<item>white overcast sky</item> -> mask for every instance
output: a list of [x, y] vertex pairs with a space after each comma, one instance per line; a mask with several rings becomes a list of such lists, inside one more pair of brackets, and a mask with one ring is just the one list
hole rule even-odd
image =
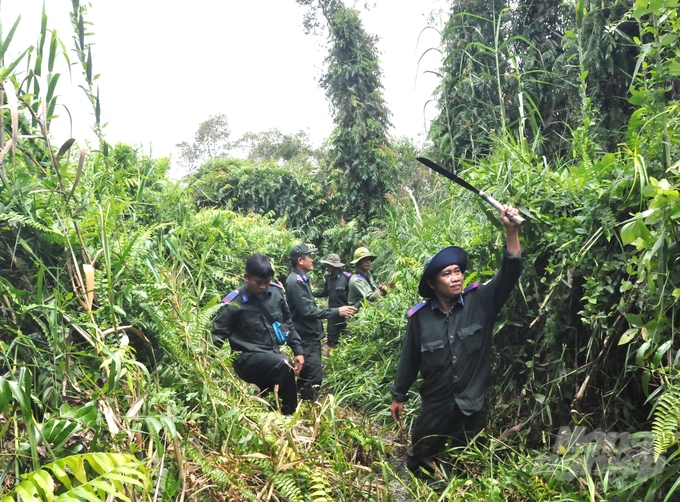
[[[258, 132], [273, 128], [289, 134], [305, 129], [317, 146], [332, 132], [332, 119], [324, 93], [318, 86], [327, 50], [324, 37], [305, 35], [302, 26], [304, 10], [292, 0], [195, 0], [188, 2], [165, 0], [95, 0], [90, 7], [88, 19], [91, 23], [94, 73], [98, 74], [105, 135], [110, 144], [121, 141], [143, 147], [145, 153], [158, 157], [172, 154], [174, 145], [185, 140], [190, 141], [199, 123], [213, 114], [222, 113], [227, 116], [234, 140], [249, 131]], [[436, 19], [445, 19], [447, 2], [443, 0], [373, 0], [374, 6], [368, 11], [362, 10], [363, 2], [357, 2], [367, 31], [378, 36], [385, 97], [392, 112], [393, 137], [409, 137], [417, 143], [422, 143], [427, 123], [435, 114], [432, 103], [424, 110], [438, 79], [425, 71], [436, 69], [440, 62], [436, 51], [429, 51], [419, 63], [421, 56], [440, 42], [436, 30], [425, 30], [428, 16], [435, 10], [445, 9]], [[0, 16], [4, 37], [17, 16], [22, 15], [19, 29], [10, 48], [10, 58], [38, 40], [42, 0], [0, 0]], [[58, 86], [61, 102], [67, 105], [73, 116], [73, 136], [77, 139], [91, 137], [88, 131], [93, 121], [91, 110], [75, 85], [84, 82], [77, 69], [72, 82], [64, 74]], [[73, 45], [68, 15], [72, 5], [70, 0], [46, 0], [49, 29], [56, 29], [69, 50]], [[69, 128], [57, 121], [51, 130], [57, 145], [69, 138]]]

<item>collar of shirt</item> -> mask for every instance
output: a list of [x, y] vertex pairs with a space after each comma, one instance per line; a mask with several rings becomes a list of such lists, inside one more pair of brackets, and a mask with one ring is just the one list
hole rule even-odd
[[[245, 286], [244, 286], [241, 292], [241, 298], [243, 302], [244, 303], [248, 303], [253, 297], [256, 301], [259, 297], [254, 296], [249, 292]], [[268, 286], [266, 290], [263, 294], [259, 299], [260, 299], [264, 298], [265, 294], [267, 296], [271, 295], [271, 286]]]
[[[441, 311], [445, 316], [449, 312], [444, 311], [441, 304], [436, 296], [431, 299], [431, 307], [433, 310], [436, 308]], [[463, 295], [459, 295], [457, 300], [455, 300], [452, 306], [452, 309], [459, 305], [461, 306], [461, 308], [465, 306]]]
[[299, 270], [298, 269], [294, 269], [294, 270], [296, 273], [297, 278], [299, 278], [303, 280], [305, 282], [309, 282], [309, 279], [307, 275], [303, 273]]

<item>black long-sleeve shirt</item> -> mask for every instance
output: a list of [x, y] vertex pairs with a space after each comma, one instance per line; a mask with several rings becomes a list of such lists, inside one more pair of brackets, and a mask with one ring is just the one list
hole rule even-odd
[[484, 395], [490, 384], [491, 374], [491, 352], [492, 332], [496, 317], [518, 280], [522, 269], [521, 252], [514, 256], [504, 249], [502, 265], [496, 275], [486, 284], [472, 284], [459, 298], [449, 315], [443, 311], [436, 297], [421, 303], [409, 311], [409, 319], [395, 381], [391, 388], [394, 400], [398, 402], [406, 402], [406, 394], [420, 373], [423, 379], [420, 390], [422, 411], [449, 411], [457, 404], [463, 413], [469, 415], [481, 409], [484, 401]]
[[239, 289], [237, 294], [227, 296], [228, 302], [220, 310], [213, 323], [212, 336], [215, 344], [221, 348], [225, 340], [229, 340], [232, 351], [247, 352], [269, 352], [280, 353], [274, 330], [257, 305], [261, 301], [274, 320], [287, 325], [290, 330], [285, 342], [292, 348], [295, 355], [303, 354], [301, 340], [295, 329], [288, 306], [281, 288], [278, 284], [272, 283], [260, 299], [249, 293], [244, 285]]
[[316, 298], [328, 297], [328, 304], [331, 308], [344, 306], [348, 305], [348, 287], [350, 278], [352, 274], [348, 272], [341, 272], [337, 274], [329, 274], [326, 278], [323, 290], [313, 291], [313, 296]]
[[310, 286], [308, 277], [304, 274], [297, 270], [293, 270], [288, 277], [286, 283], [286, 296], [295, 328], [303, 340], [321, 340], [324, 336], [323, 326], [320, 319], [327, 319], [339, 315], [339, 308], [334, 308], [322, 309], [317, 306]]

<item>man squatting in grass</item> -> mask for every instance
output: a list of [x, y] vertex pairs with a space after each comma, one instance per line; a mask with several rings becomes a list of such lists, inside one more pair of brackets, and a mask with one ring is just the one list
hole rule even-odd
[[360, 247], [355, 250], [354, 258], [350, 263], [355, 266], [355, 271], [350, 278], [349, 285], [348, 303], [354, 307], [359, 308], [364, 298], [370, 302], [374, 302], [387, 293], [387, 286], [383, 283], [376, 285], [370, 271], [373, 261], [378, 257], [371, 253], [369, 249], [365, 247]]
[[487, 284], [475, 283], [462, 290], [467, 262], [466, 252], [455, 246], [446, 247], [426, 262], [419, 286], [419, 294], [426, 299], [408, 311], [409, 318], [395, 381], [391, 388], [393, 399], [391, 413], [394, 420], [400, 423], [408, 391], [420, 372], [424, 381], [420, 387], [421, 407], [412, 432], [411, 450], [407, 453], [407, 466], [413, 472], [418, 472], [420, 467], [431, 473], [433, 456], [443, 451], [447, 440], [451, 438], [452, 446], [462, 446], [486, 426], [487, 412], [485, 394], [490, 385], [492, 329], [497, 315], [518, 281], [522, 265], [518, 225], [507, 217], [519, 214], [516, 208], [505, 205], [500, 217], [506, 231], [506, 244], [500, 269]]
[[307, 273], [313, 270], [313, 259], [311, 255], [316, 249], [311, 249], [304, 243], [300, 243], [293, 246], [289, 253], [292, 270], [286, 281], [286, 297], [289, 304], [294, 325], [301, 338], [305, 364], [298, 380], [298, 387], [301, 399], [315, 401], [322, 381], [321, 341], [325, 336], [321, 319], [329, 319], [335, 317], [350, 317], [355, 313], [356, 309], [350, 306], [322, 309], [316, 305]]
[[[344, 263], [341, 262], [339, 255], [331, 252], [324, 260], [320, 260], [320, 263], [324, 264], [328, 273], [324, 283], [324, 289], [312, 292], [315, 298], [321, 298], [328, 297], [328, 304], [329, 308], [337, 308], [348, 305], [348, 286], [351, 275], [349, 272], [343, 271]], [[340, 334], [346, 329], [346, 318], [338, 315], [328, 319], [327, 326], [327, 343], [328, 347], [333, 348], [337, 346]]]
[[[263, 393], [273, 391], [278, 384], [278, 395], [281, 400], [281, 412], [285, 415], [292, 415], [297, 407], [297, 395], [295, 377], [301, 371], [305, 364], [301, 340], [293, 325], [290, 312], [280, 285], [271, 281], [274, 273], [269, 257], [259, 254], [253, 254], [246, 262], [243, 286], [229, 294], [214, 321], [212, 333], [214, 343], [220, 348], [228, 338], [232, 351], [241, 353], [232, 364], [238, 376], [247, 382], [256, 384]], [[287, 355], [281, 354], [274, 327], [262, 312], [264, 307], [273, 321], [284, 324], [283, 331], [287, 331], [286, 342], [294, 352], [294, 364]]]

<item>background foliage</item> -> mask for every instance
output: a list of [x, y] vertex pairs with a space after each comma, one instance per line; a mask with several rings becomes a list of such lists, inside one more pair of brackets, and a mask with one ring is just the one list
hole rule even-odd
[[[85, 7], [73, 2], [74, 47], [100, 135], [96, 148], [69, 141], [54, 146], [48, 128], [58, 99], [58, 61], [70, 53], [42, 21], [37, 44], [2, 66], [3, 106], [0, 110], [0, 474], [6, 500], [103, 500], [109, 495], [124, 500], [354, 500], [674, 500], [678, 486], [679, 342], [677, 338], [679, 197], [677, 80], [680, 73], [677, 1], [541, 4], [455, 3], [438, 48], [446, 53], [438, 99], [441, 113], [422, 152], [405, 140], [388, 140], [389, 114], [381, 95], [379, 64], [373, 38], [363, 30], [359, 12], [337, 2], [306, 0], [308, 28], [329, 28], [328, 72], [323, 80], [337, 124], [326, 150], [312, 152], [301, 134], [255, 133], [243, 139], [250, 159], [215, 158], [180, 183], [168, 179], [169, 159], [150, 159], [126, 145], [108, 145], [103, 136]], [[403, 429], [389, 424], [387, 388], [394, 376], [405, 324], [404, 311], [419, 301], [416, 285], [425, 259], [447, 244], [464, 245], [471, 259], [466, 281], [486, 280], [495, 273], [503, 241], [497, 217], [474, 196], [433, 176], [414, 161], [421, 152], [454, 166], [463, 178], [521, 209], [528, 222], [522, 231], [525, 265], [520, 284], [497, 321], [490, 422], [480, 442], [445, 456], [434, 481], [415, 480], [404, 471], [402, 458], [419, 399], [414, 388]], [[367, 244], [377, 255], [375, 275], [396, 284], [386, 297], [362, 310], [326, 363], [325, 393], [318, 404], [304, 403], [291, 419], [278, 414], [274, 397], [262, 397], [232, 374], [230, 349], [215, 350], [208, 333], [222, 295], [240, 284], [244, 260], [255, 251], [272, 256], [279, 279], [287, 274], [286, 251], [301, 238], [348, 257], [357, 244]], [[600, 442], [555, 450], [558, 427], [579, 425], [616, 434], [651, 432], [651, 446], [626, 464], [631, 445]], [[0, 58], [5, 58], [14, 30], [0, 35]]]

